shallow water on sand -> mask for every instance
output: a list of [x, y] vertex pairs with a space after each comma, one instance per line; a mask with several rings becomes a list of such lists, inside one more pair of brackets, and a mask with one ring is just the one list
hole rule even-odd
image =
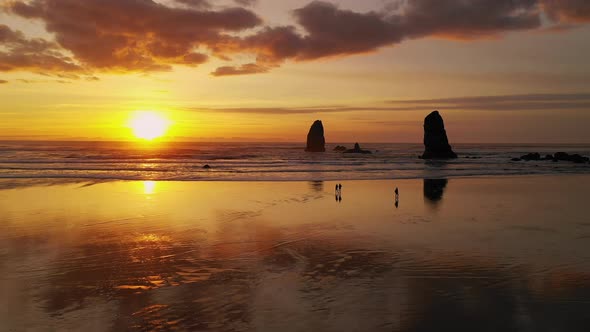
[[[590, 324], [590, 222], [587, 205], [590, 176], [482, 178], [442, 180], [344, 181], [341, 201], [334, 196], [335, 182], [111, 182], [92, 185], [20, 186], [0, 192], [0, 330], [5, 331], [123, 331], [127, 330], [262, 331], [587, 331]], [[398, 208], [394, 202], [394, 188], [401, 190]]]

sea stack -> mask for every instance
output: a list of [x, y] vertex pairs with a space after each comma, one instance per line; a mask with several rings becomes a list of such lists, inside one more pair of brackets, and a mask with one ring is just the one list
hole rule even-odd
[[344, 153], [351, 153], [366, 154], [370, 154], [373, 152], [366, 150], [362, 150], [359, 144], [360, 143], [355, 143], [354, 147], [355, 148], [344, 151]]
[[451, 147], [449, 144], [445, 128], [443, 119], [438, 111], [434, 111], [425, 118], [424, 127], [424, 139], [425, 151], [421, 158], [426, 159], [448, 159], [457, 158], [457, 155], [453, 152]]
[[310, 152], [325, 152], [325, 145], [324, 130], [322, 122], [320, 120], [316, 120], [311, 127], [307, 137], [307, 146], [305, 151]]

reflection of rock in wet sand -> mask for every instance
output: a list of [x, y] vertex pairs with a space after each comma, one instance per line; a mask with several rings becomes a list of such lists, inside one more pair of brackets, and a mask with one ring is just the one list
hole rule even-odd
[[[586, 301], [590, 298], [590, 284], [588, 274], [562, 271], [541, 275], [529, 271], [524, 267], [517, 267], [466, 256], [458, 257], [454, 254], [423, 255], [357, 248], [354, 244], [307, 241], [271, 251], [265, 262], [267, 267], [273, 270], [271, 281], [280, 289], [286, 289], [297, 280], [296, 284], [301, 293], [296, 293], [294, 298], [289, 300], [303, 307], [294, 321], [309, 329], [337, 331], [350, 317], [354, 317], [355, 327], [362, 331], [398, 331], [403, 332], [426, 331], [544, 331], [548, 325], [558, 330], [566, 326], [568, 331], [583, 331], [590, 322], [590, 315], [583, 311], [589, 308]], [[287, 326], [283, 310], [291, 308], [278, 300], [269, 300], [263, 308], [271, 317], [264, 323], [277, 329], [283, 329]], [[526, 313], [527, 319], [523, 320], [519, 313]], [[293, 272], [297, 273], [300, 279], [293, 279]], [[571, 305], [570, 309], [565, 308], [564, 301]], [[572, 321], [568, 316], [568, 310], [572, 311]]]
[[261, 232], [258, 228], [251, 242], [239, 242], [237, 237], [245, 230], [224, 223], [219, 236], [227, 242], [207, 245], [205, 239], [181, 238], [173, 235], [139, 234], [124, 241], [116, 234], [99, 234], [102, 240], [84, 244], [57, 260], [57, 264], [49, 267], [48, 286], [40, 294], [45, 312], [63, 321], [74, 320], [102, 300], [110, 306], [103, 317], [113, 331], [164, 331], [171, 330], [226, 331], [278, 330], [291, 331], [343, 331], [351, 323], [360, 331], [533, 331], [585, 331], [589, 323], [590, 278], [585, 273], [555, 269], [550, 273], [539, 274], [526, 268], [479, 258], [470, 258], [468, 254], [419, 254], [365, 245], [351, 237], [296, 237], [297, 241], [289, 240], [292, 235], [271, 227]]
[[425, 198], [429, 201], [433, 203], [437, 203], [442, 199], [445, 189], [447, 185], [448, 181], [447, 179], [424, 179], [423, 186], [424, 184], [423, 190]]
[[324, 182], [322, 181], [310, 181], [309, 184], [311, 190], [316, 193], [320, 193], [324, 191]]

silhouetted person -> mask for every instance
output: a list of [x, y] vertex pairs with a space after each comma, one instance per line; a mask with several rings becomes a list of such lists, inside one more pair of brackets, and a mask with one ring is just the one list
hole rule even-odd
[[343, 191], [342, 190], [342, 184], [340, 184], [338, 185], [339, 189], [339, 192]]

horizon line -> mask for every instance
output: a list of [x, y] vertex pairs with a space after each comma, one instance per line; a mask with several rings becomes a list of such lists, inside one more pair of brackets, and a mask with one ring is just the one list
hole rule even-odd
[[[58, 139], [54, 140], [40, 139], [12, 139], [0, 137], [0, 142], [31, 142], [64, 143], [127, 143], [141, 145], [147, 144], [156, 146], [163, 144], [186, 143], [198, 143], [202, 144], [213, 143], [241, 143], [246, 144], [250, 143], [257, 144], [263, 143], [282, 144], [300, 144], [305, 147], [306, 141], [269, 141], [225, 140], [214, 140], [208, 141], [204, 140], [198, 141], [182, 140], [170, 141], [172, 140], [160, 141], [147, 141], [149, 142], [134, 140], [108, 140], [86, 139]], [[558, 142], [554, 143], [548, 142], [450, 142], [451, 146], [458, 145], [549, 145], [590, 145], [590, 142]], [[351, 144], [359, 143], [360, 144], [412, 144], [423, 145], [423, 142], [383, 141], [360, 141], [338, 142], [326, 142], [326, 145]]]

